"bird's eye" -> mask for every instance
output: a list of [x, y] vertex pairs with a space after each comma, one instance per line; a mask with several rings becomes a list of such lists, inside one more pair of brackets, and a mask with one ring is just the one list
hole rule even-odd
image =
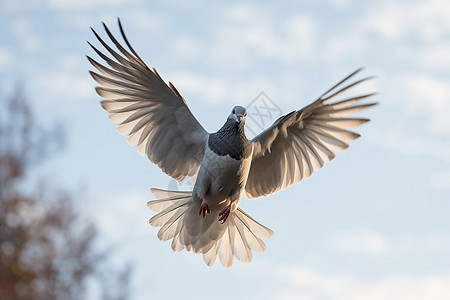
[[232, 113], [235, 114], [235, 109], [233, 109]]

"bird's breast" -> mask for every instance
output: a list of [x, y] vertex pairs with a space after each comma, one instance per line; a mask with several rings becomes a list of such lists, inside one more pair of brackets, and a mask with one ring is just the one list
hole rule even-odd
[[198, 176], [197, 181], [210, 183], [205, 187], [205, 193], [211, 204], [216, 203], [221, 203], [232, 195], [238, 192], [240, 194], [246, 183], [251, 160], [251, 154], [246, 158], [239, 160], [237, 160], [227, 155], [222, 156], [218, 155], [208, 147], [205, 148], [205, 155]]
[[227, 156], [235, 160], [242, 160], [248, 158], [250, 155], [252, 147], [251, 148], [251, 143], [244, 135], [237, 132], [226, 130], [220, 130], [217, 132], [209, 135], [208, 140], [208, 148], [218, 156]]

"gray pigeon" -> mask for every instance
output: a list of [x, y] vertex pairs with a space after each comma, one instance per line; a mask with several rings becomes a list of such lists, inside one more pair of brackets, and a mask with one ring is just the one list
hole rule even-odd
[[164, 241], [172, 239], [172, 250], [177, 251], [186, 250], [202, 254], [206, 265], [213, 265], [218, 255], [224, 268], [231, 266], [234, 256], [245, 263], [252, 260], [252, 251], [262, 252], [266, 249], [262, 239], [273, 236], [273, 232], [253, 219], [237, 206], [244, 194], [250, 200], [275, 193], [301, 181], [323, 166], [325, 162], [334, 159], [336, 151], [345, 150], [349, 145], [345, 142], [361, 136], [347, 129], [366, 123], [368, 119], [347, 117], [376, 103], [362, 104], [358, 102], [374, 94], [369, 94], [332, 101], [336, 96], [370, 78], [365, 78], [347, 84], [360, 70], [353, 72], [309, 105], [280, 117], [271, 126], [251, 140], [246, 137], [244, 127], [247, 111], [243, 106], [234, 106], [223, 127], [214, 133], [208, 133], [192, 114], [182, 96], [171, 83], [167, 85], [155, 69], [149, 69], [128, 42], [119, 19], [120, 31], [128, 50], [119, 43], [103, 23], [107, 34], [119, 52], [107, 45], [93, 29], [95, 36], [115, 60], [107, 56], [89, 43], [94, 50], [109, 66], [102, 65], [88, 56], [88, 60], [100, 73], [90, 72], [94, 80], [102, 86], [95, 89], [100, 96], [107, 99], [100, 103], [109, 114], [109, 118], [120, 125], [116, 127], [119, 134], [127, 134], [127, 143], [136, 147], [140, 155], [145, 155], [165, 173], [178, 181], [184, 181], [187, 177], [196, 178], [193, 191], [173, 191], [158, 189], [150, 189], [157, 199], [148, 203], [148, 207], [158, 213], [150, 219], [151, 226], [161, 226], [157, 237]]

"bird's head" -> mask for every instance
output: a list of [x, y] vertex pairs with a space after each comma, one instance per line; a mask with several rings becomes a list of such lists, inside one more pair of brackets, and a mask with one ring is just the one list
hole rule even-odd
[[236, 123], [244, 125], [245, 123], [245, 118], [247, 114], [247, 111], [245, 107], [239, 106], [234, 106], [232, 110], [230, 115], [229, 115], [228, 119], [234, 120]]

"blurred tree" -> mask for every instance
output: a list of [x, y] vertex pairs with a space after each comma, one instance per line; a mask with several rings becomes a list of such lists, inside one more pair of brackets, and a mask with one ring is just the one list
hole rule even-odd
[[119, 270], [106, 269], [108, 258], [105, 251], [100, 251], [95, 244], [98, 234], [97, 228], [77, 212], [73, 204], [73, 197], [66, 193], [49, 192], [41, 185], [37, 191], [25, 194], [24, 187], [28, 181], [27, 176], [33, 165], [41, 162], [56, 149], [62, 148], [62, 135], [59, 127], [54, 130], [46, 130], [34, 118], [33, 113], [27, 100], [19, 87], [13, 96], [5, 99], [0, 99], [0, 299], [84, 299], [93, 283], [101, 293], [101, 299], [127, 299], [130, 267]]

